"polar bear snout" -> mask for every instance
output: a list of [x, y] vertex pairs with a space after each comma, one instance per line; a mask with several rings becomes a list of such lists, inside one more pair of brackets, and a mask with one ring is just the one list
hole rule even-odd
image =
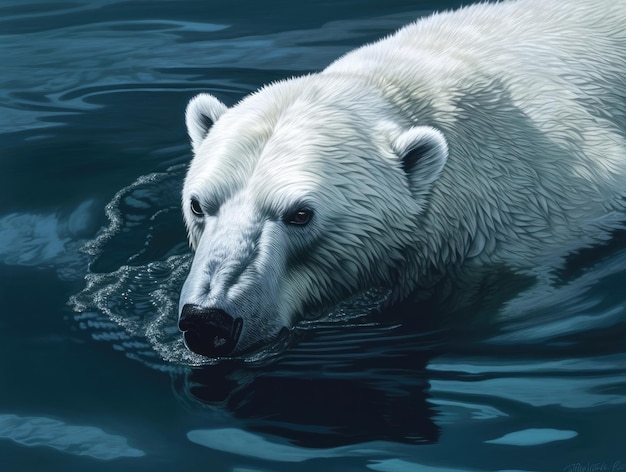
[[181, 311], [178, 325], [183, 334], [185, 345], [192, 351], [198, 354], [209, 357], [220, 357], [227, 356], [233, 352], [241, 334], [243, 323], [242, 318], [234, 318], [223, 310], [204, 307], [192, 304], [185, 304]]

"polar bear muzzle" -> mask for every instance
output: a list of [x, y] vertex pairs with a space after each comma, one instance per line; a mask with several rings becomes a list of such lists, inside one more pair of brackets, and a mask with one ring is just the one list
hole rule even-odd
[[229, 355], [234, 350], [242, 331], [243, 322], [242, 318], [234, 318], [223, 310], [206, 308], [191, 304], [185, 304], [182, 309], [179, 321], [179, 328], [184, 334], [184, 341], [187, 348], [198, 354], [210, 357], [220, 357]]

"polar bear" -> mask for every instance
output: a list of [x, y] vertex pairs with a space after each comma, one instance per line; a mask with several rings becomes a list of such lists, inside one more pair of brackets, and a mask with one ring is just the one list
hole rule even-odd
[[272, 83], [229, 108], [208, 93], [191, 99], [185, 115], [194, 155], [182, 191], [182, 207], [194, 258], [181, 294], [179, 326], [189, 349], [207, 356], [239, 355], [269, 341], [301, 318], [319, 315], [343, 299], [372, 287], [389, 287], [389, 304], [428, 289], [443, 279], [462, 281], [465, 275], [500, 267], [530, 273], [559, 265], [571, 251], [606, 240], [614, 229], [622, 227], [626, 197], [626, 0], [522, 0], [493, 4], [483, 3], [421, 19], [386, 38], [348, 53], [321, 72]]

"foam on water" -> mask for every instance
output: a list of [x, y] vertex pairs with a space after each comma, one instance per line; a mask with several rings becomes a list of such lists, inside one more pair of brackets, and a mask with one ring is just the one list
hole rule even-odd
[[[85, 277], [86, 287], [70, 299], [70, 305], [79, 314], [75, 317], [80, 327], [90, 331], [95, 339], [108, 341], [131, 357], [158, 369], [177, 370], [178, 366], [194, 366], [211, 365], [222, 361], [197, 355], [186, 349], [177, 326], [179, 292], [190, 266], [192, 257], [185, 239], [182, 216], [178, 207], [180, 187], [186, 166], [176, 166], [165, 172], [143, 176], [117, 193], [105, 209], [109, 223], [94, 239], [84, 244], [83, 252], [91, 256], [90, 269]], [[258, 365], [278, 356], [299, 332], [340, 324], [348, 326], [354, 323], [368, 325], [362, 319], [386, 297], [386, 291], [372, 290], [343, 304], [322, 319], [300, 323], [286, 336], [258, 351], [236, 359], [247, 364]]]

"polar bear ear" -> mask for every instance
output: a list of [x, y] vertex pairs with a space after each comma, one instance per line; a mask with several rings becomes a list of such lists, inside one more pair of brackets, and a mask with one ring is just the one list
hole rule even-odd
[[448, 147], [446, 139], [440, 131], [428, 126], [411, 127], [397, 136], [393, 143], [394, 150], [401, 159], [403, 169], [408, 177], [410, 190], [417, 199], [421, 200], [427, 196], [431, 189], [433, 184], [440, 175], [446, 163], [448, 156]]
[[196, 151], [201, 143], [207, 135], [210, 128], [227, 109], [226, 105], [210, 94], [202, 93], [192, 98], [187, 106], [185, 114], [185, 118], [187, 130], [190, 137], [193, 150]]

